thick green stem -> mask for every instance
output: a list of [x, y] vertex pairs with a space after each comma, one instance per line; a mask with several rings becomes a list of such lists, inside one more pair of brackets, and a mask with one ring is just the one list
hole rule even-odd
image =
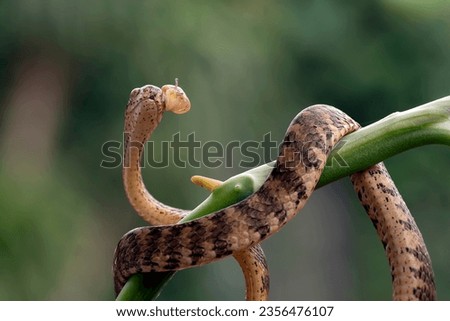
[[[427, 144], [441, 144], [450, 145], [450, 95], [443, 98], [403, 112], [397, 112], [386, 117], [345, 137], [337, 145], [331, 153], [324, 171], [316, 188], [320, 187], [368, 167], [403, 151]], [[263, 184], [275, 162], [272, 162], [229, 178], [204, 201], [183, 219], [180, 223], [196, 219], [234, 204], [244, 199], [256, 191]], [[168, 282], [175, 272], [164, 272], [162, 273], [146, 273], [142, 275], [135, 275], [131, 277], [117, 298], [117, 300], [155, 300], [164, 285]]]
[[439, 144], [450, 145], [450, 95], [443, 98], [406, 111], [394, 113], [374, 123], [344, 137], [336, 146], [327, 161], [327, 166], [322, 174], [318, 187], [325, 185], [340, 178], [347, 176], [409, 149], [429, 144]]

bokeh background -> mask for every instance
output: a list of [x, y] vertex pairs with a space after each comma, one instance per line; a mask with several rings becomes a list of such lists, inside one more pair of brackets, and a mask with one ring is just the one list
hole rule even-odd
[[[183, 138], [193, 131], [199, 141], [215, 140], [225, 145], [231, 141], [261, 140], [268, 131], [276, 141], [280, 141], [291, 119], [303, 108], [314, 103], [327, 103], [342, 109], [363, 124], [369, 124], [395, 111], [407, 109], [450, 94], [450, 2], [434, 0], [334, 1], [330, 0], [290, 1], [56, 1], [1, 1], [0, 9], [0, 300], [113, 300], [111, 262], [116, 242], [129, 229], [145, 224], [133, 211], [124, 195], [120, 168], [101, 169], [101, 147], [105, 141], [122, 139], [124, 107], [131, 89], [147, 84], [161, 85], [173, 82], [176, 76], [191, 99], [193, 109], [184, 116], [167, 115], [153, 137], [156, 142], [170, 139], [178, 130]], [[271, 298], [275, 300], [391, 300], [390, 273], [381, 245], [347, 178], [317, 191], [303, 212], [280, 233], [263, 243], [271, 270]], [[421, 228], [433, 260], [439, 299], [450, 300], [450, 214], [450, 148], [443, 146], [426, 146], [394, 157], [385, 162]], [[159, 298], [167, 300], [236, 300], [244, 297], [243, 279], [237, 265], [231, 258], [215, 264], [178, 273]], [[207, 196], [207, 192], [190, 184], [190, 175], [199, 174], [225, 179], [244, 170], [237, 165], [240, 159], [238, 154], [233, 168], [146, 168], [144, 177], [150, 191], [161, 201], [182, 208], [193, 208]]]

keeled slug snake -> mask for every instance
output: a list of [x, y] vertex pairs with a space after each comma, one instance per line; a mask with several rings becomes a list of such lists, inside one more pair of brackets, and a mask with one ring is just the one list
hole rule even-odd
[[[149, 85], [132, 90], [125, 112], [125, 138], [123, 176], [126, 192], [131, 204], [144, 219], [155, 226], [147, 226], [134, 229], [125, 234], [118, 243], [115, 253], [113, 267], [115, 290], [117, 295], [130, 276], [137, 273], [172, 271], [203, 265], [233, 255], [240, 264], [245, 276], [248, 300], [265, 300], [268, 296], [268, 273], [264, 255], [258, 244], [278, 231], [302, 209], [318, 182], [329, 154], [335, 144], [345, 135], [359, 128], [359, 124], [337, 108], [325, 105], [313, 105], [300, 112], [289, 125], [273, 170], [259, 190], [241, 202], [193, 221], [175, 224], [188, 212], [162, 204], [151, 196], [143, 183], [140, 170], [140, 161], [144, 144], [161, 121], [163, 112], [167, 110], [182, 114], [190, 109], [190, 101], [177, 84], [158, 87]], [[363, 171], [352, 175], [351, 180], [361, 203], [367, 212], [385, 249], [392, 276], [393, 300], [434, 300], [436, 295], [431, 261], [421, 234], [406, 205], [383, 164], [379, 163]]]

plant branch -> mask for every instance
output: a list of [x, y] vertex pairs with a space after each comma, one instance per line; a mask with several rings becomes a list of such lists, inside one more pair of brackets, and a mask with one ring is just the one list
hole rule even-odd
[[[450, 95], [443, 98], [409, 110], [394, 113], [374, 123], [344, 137], [336, 146], [331, 153], [316, 189], [358, 171], [362, 170], [401, 152], [427, 144], [439, 144], [450, 145]], [[234, 204], [244, 199], [256, 191], [264, 182], [274, 165], [274, 161], [228, 179], [180, 222], [181, 223], [199, 218]], [[154, 300], [159, 294], [163, 287], [171, 278], [175, 272], [157, 272], [138, 274], [131, 277], [117, 298], [117, 300]]]

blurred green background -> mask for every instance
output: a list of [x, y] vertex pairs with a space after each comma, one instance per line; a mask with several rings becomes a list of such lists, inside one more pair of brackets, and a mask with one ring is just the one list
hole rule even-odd
[[[271, 132], [273, 139], [280, 142], [290, 121], [302, 108], [315, 103], [327, 103], [342, 109], [365, 126], [395, 111], [407, 109], [450, 94], [450, 2], [409, 0], [359, 1], [306, 0], [302, 1], [57, 1], [1, 1], [0, 9], [0, 300], [113, 300], [111, 264], [116, 241], [129, 229], [145, 224], [133, 211], [124, 195], [120, 168], [110, 169], [101, 168], [103, 142], [122, 139], [124, 107], [131, 89], [147, 84], [162, 86], [177, 77], [192, 102], [192, 110], [183, 116], [167, 115], [153, 137], [155, 141], [169, 140], [179, 130], [183, 139], [193, 131], [199, 141], [217, 140], [224, 145], [231, 141], [261, 140], [265, 133]], [[354, 194], [348, 178], [317, 191], [303, 211], [281, 232], [263, 243], [271, 271], [271, 300], [391, 300], [390, 275], [382, 247], [371, 224]], [[450, 217], [449, 212], [450, 148], [442, 146], [427, 146], [390, 158], [386, 163], [421, 229], [433, 260], [439, 299], [450, 300]], [[228, 259], [208, 266], [179, 272], [159, 298], [168, 300], [235, 300], [244, 298], [243, 279], [235, 261]], [[200, 174], [223, 179], [245, 170], [237, 165], [241, 158], [237, 155], [233, 168], [184, 168], [144, 169], [144, 177], [150, 191], [161, 201], [182, 208], [193, 208], [208, 195], [189, 181], [191, 175]]]

